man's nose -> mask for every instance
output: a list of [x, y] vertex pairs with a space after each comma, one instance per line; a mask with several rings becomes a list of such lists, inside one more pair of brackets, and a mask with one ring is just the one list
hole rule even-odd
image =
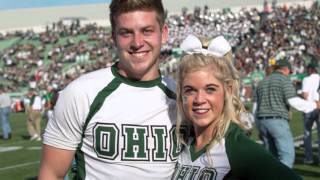
[[132, 45], [131, 46], [133, 50], [136, 50], [142, 47], [144, 43], [144, 39], [142, 35], [140, 34], [135, 34], [132, 41]]

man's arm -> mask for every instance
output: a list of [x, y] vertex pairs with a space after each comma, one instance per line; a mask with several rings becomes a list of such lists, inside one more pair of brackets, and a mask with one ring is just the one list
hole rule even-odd
[[315, 102], [313, 102], [307, 101], [297, 96], [295, 97], [291, 97], [293, 98], [288, 99], [288, 103], [289, 103], [291, 107], [295, 108], [296, 110], [301, 111], [305, 113], [311, 112], [312, 111], [317, 108], [320, 108], [319, 103]]
[[308, 92], [302, 92], [302, 95], [303, 99], [307, 100], [308, 96]]
[[42, 152], [42, 157], [41, 161], [39, 174], [38, 179], [41, 180], [54, 180], [63, 179], [67, 173], [75, 154], [75, 151], [69, 150], [60, 149], [47, 145], [43, 145]]

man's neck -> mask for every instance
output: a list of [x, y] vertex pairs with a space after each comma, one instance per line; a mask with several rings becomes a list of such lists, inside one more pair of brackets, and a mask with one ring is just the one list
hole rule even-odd
[[285, 76], [289, 76], [290, 72], [291, 71], [284, 69], [286, 68], [281, 68], [283, 69], [279, 69], [276, 71], [284, 75]]

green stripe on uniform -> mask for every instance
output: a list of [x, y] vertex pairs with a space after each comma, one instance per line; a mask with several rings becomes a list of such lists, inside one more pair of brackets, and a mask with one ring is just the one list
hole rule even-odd
[[118, 78], [114, 78], [107, 86], [100, 91], [94, 100], [90, 107], [89, 113], [86, 119], [83, 129], [81, 141], [78, 146], [76, 154], [77, 170], [76, 179], [85, 179], [85, 164], [84, 155], [82, 151], [81, 152], [81, 148], [83, 144], [83, 140], [85, 137], [85, 133], [87, 126], [94, 115], [99, 111], [103, 104], [106, 98], [107, 97], [118, 88], [121, 83], [121, 82]]

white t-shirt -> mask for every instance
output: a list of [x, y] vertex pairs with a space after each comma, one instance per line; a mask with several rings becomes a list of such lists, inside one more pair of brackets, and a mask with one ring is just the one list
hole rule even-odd
[[42, 109], [42, 100], [40, 96], [36, 95], [35, 95], [32, 105], [32, 109], [35, 110], [41, 111]]
[[319, 99], [319, 92], [318, 92], [320, 80], [320, 76], [318, 74], [314, 73], [304, 78], [302, 84], [302, 92], [304, 92], [308, 93], [307, 101], [318, 101]]
[[[173, 92], [174, 87], [171, 80], [159, 78], [155, 80], [146, 82], [136, 81], [131, 81], [119, 75], [115, 66], [111, 68], [102, 69], [82, 76], [70, 84], [60, 92], [58, 100], [54, 110], [54, 116], [53, 121], [49, 121], [44, 134], [44, 144], [63, 149], [71, 150], [82, 149], [77, 154], [79, 171], [85, 172], [81, 179], [170, 179], [173, 173], [178, 154], [174, 141], [176, 112], [175, 107], [175, 95]], [[91, 105], [91, 113], [89, 111]]]
[[12, 107], [11, 106], [12, 102], [10, 97], [9, 94], [5, 93], [1, 93], [0, 96], [0, 108]]

